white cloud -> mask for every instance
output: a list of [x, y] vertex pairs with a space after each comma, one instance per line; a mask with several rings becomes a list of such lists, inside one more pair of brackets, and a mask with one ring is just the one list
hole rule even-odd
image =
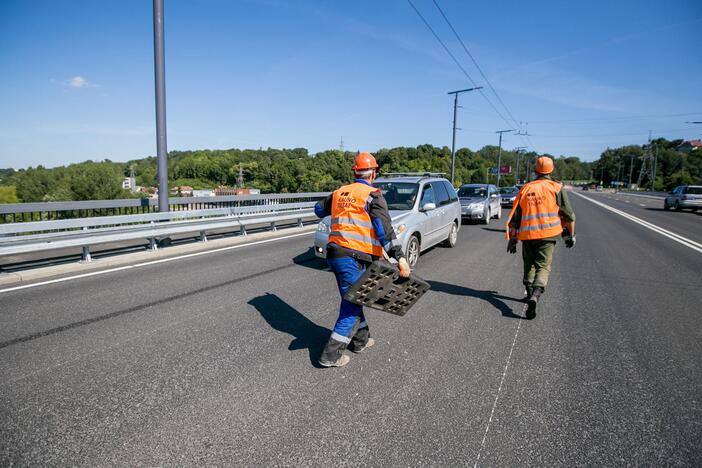
[[98, 85], [94, 83], [90, 82], [82, 76], [78, 75], [68, 80], [64, 81], [64, 85], [70, 87], [75, 88], [94, 87], [98, 87]]

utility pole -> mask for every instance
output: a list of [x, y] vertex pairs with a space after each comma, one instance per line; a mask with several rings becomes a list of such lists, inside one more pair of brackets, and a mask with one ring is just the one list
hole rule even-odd
[[454, 184], [455, 176], [455, 149], [456, 131], [457, 107], [458, 107], [457, 103], [458, 95], [465, 92], [482, 89], [482, 86], [449, 92], [448, 93], [449, 95], [454, 94], [454, 101], [453, 124], [452, 142], [451, 163], [451, 183]]
[[633, 169], [633, 160], [634, 156], [632, 153], [630, 156], [630, 170], [628, 182], [628, 189], [631, 190], [631, 186]]
[[519, 183], [520, 163], [520, 156], [522, 151], [524, 151], [525, 152], [527, 148], [522, 146], [518, 147], [517, 147], [513, 150], [516, 152], [517, 156], [516, 168], [515, 183], [517, 184]]
[[340, 142], [339, 149], [343, 154], [344, 150], [344, 143], [343, 136], [342, 135]]
[[658, 145], [656, 145], [654, 159], [652, 171], [652, 191], [656, 192], [655, 191], [655, 183], [656, 179], [657, 163], [658, 149]]
[[507, 132], [511, 132], [515, 130], [513, 129], [510, 129], [506, 130], [500, 130], [495, 132], [499, 134], [498, 162], [497, 163], [497, 176], [496, 185], [499, 190], [500, 184], [501, 162], [501, 151], [502, 137], [503, 133]]
[[159, 212], [165, 212], [169, 211], [168, 196], [169, 198], [167, 155], [166, 120], [165, 77], [164, 30], [164, 0], [153, 0], [154, 49], [155, 87], [156, 120], [157, 140], [157, 156], [158, 178], [159, 185], [158, 194]]

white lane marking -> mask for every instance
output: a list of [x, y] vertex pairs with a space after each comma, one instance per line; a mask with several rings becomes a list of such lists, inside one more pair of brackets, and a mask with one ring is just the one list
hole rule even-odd
[[138, 264], [119, 267], [93, 272], [87, 273], [40, 282], [27, 285], [22, 285], [0, 290], [0, 294], [8, 292], [68, 281], [78, 279], [131, 269], [179, 260], [189, 258], [221, 252], [235, 249], [262, 244], [311, 234], [311, 232], [306, 232], [286, 236], [241, 244], [205, 251], [197, 252], [174, 257], [150, 261]]
[[510, 350], [507, 361], [505, 365], [498, 390], [496, 396], [486, 428], [476, 460], [474, 466], [474, 468], [478, 466], [482, 451], [485, 445], [490, 425], [493, 419], [494, 414], [496, 407], [506, 375], [510, 362], [522, 321], [519, 320], [518, 324]]
[[600, 206], [614, 213], [626, 218], [651, 230], [671, 239], [696, 251], [702, 254], [702, 244], [696, 242], [692, 240], [675, 233], [625, 212], [609, 206], [585, 196], [576, 193], [574, 194], [590, 202]]
[[648, 205], [642, 204], [638, 204], [642, 207], [644, 207]]

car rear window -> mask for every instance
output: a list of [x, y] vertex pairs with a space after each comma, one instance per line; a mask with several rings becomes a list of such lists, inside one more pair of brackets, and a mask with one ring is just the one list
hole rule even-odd
[[476, 186], [474, 187], [460, 187], [458, 191], [458, 197], [487, 197], [487, 192], [486, 187], [482, 186]]
[[698, 195], [702, 194], [702, 187], [687, 187], [687, 190], [684, 192], [688, 194], [693, 194]]

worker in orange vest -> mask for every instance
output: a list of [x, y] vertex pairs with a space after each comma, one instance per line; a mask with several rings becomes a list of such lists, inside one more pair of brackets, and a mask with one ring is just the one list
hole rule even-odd
[[327, 246], [327, 263], [335, 275], [339, 292], [342, 298], [338, 317], [332, 333], [320, 357], [319, 364], [325, 367], [339, 367], [347, 364], [351, 358], [343, 352], [348, 346], [350, 351], [358, 353], [373, 345], [375, 340], [370, 337], [369, 328], [361, 306], [343, 299], [344, 294], [361, 276], [369, 263], [384, 256], [384, 252], [399, 262], [400, 276], [409, 277], [410, 269], [400, 245], [396, 239], [387, 205], [380, 190], [371, 185], [375, 178], [378, 165], [373, 155], [366, 152], [358, 152], [353, 168], [355, 176], [354, 182], [341, 187], [315, 206], [315, 212], [319, 218], [331, 216], [330, 234]]
[[536, 314], [536, 306], [547, 284], [551, 268], [556, 241], [562, 237], [567, 248], [572, 248], [576, 243], [575, 228], [575, 215], [561, 183], [553, 180], [550, 175], [554, 169], [554, 164], [551, 158], [543, 156], [536, 159], [535, 170], [537, 178], [522, 187], [513, 203], [513, 207], [507, 222], [508, 252], [514, 254], [518, 241], [522, 241], [522, 254], [524, 265], [523, 281], [527, 305], [526, 318], [533, 319]]

